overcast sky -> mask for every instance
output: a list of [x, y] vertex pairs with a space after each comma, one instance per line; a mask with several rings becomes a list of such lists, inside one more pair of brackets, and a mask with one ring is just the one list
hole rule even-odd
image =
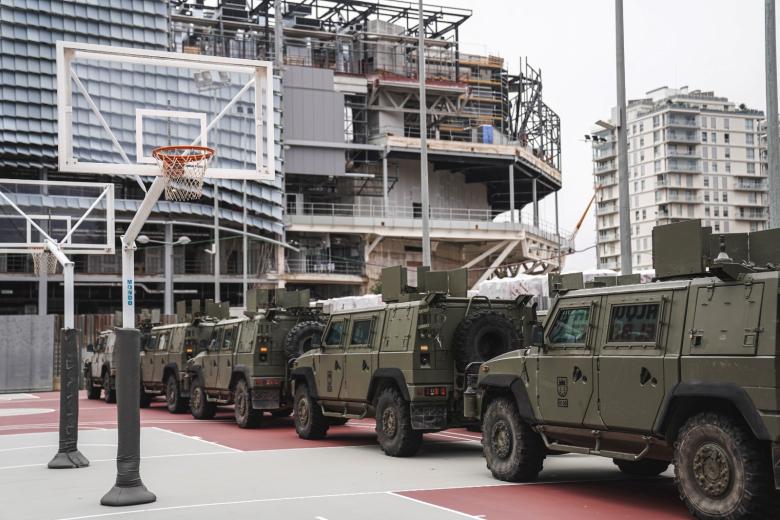
[[[594, 191], [589, 146], [582, 138], [598, 119], [609, 117], [611, 107], [616, 104], [614, 26], [614, 3], [610, 0], [553, 0], [537, 1], [515, 0], [431, 0], [436, 4], [473, 9], [473, 17], [461, 27], [460, 36], [465, 52], [494, 53], [506, 58], [511, 73], [517, 72], [517, 59], [524, 56], [543, 73], [543, 99], [561, 117], [563, 190], [559, 193], [561, 227], [572, 230]], [[647, 91], [663, 86], [708, 90], [754, 109], [765, 110], [763, 27], [763, 2], [759, 0], [625, 0], [624, 12], [627, 98], [641, 98]], [[592, 209], [575, 241], [579, 251], [595, 244], [595, 220]], [[591, 250], [568, 257], [566, 270], [581, 270], [595, 267], [595, 250]], [[542, 218], [554, 221], [552, 197], [543, 204]]]

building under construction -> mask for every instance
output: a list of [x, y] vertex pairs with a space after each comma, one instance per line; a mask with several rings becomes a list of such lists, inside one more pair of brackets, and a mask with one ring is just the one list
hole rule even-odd
[[[177, 292], [239, 302], [242, 284], [310, 288], [318, 298], [364, 293], [374, 287], [384, 266], [401, 264], [412, 267], [422, 265], [420, 165], [419, 30], [425, 33], [425, 77], [430, 198], [430, 229], [434, 269], [470, 268], [470, 283], [517, 270], [539, 272], [556, 269], [572, 244], [556, 223], [539, 219], [538, 201], [561, 188], [560, 120], [543, 101], [541, 73], [519, 57], [482, 56], [464, 52], [458, 36], [472, 11], [427, 4], [420, 22], [416, 3], [395, 1], [337, 0], [282, 1], [278, 14], [272, 1], [180, 1], [83, 7], [56, 0], [53, 16], [66, 21], [57, 39], [97, 42], [87, 24], [97, 22], [112, 29], [110, 38], [98, 27], [102, 43], [280, 62], [280, 132], [283, 152], [283, 183], [250, 186], [244, 208], [241, 184], [224, 183], [187, 207], [169, 205], [153, 214], [144, 232], [155, 240], [187, 234], [194, 244], [174, 248], [173, 279]], [[31, 138], [0, 154], [2, 175], [55, 176], [56, 162]], [[77, 284], [93, 283], [89, 296], [78, 300], [118, 302], [119, 261], [97, 257], [77, 264]], [[158, 305], [164, 276], [161, 247], [136, 254], [138, 284], [152, 289], [138, 296], [139, 305]], [[33, 298], [35, 282], [31, 262], [8, 255], [0, 265], [0, 280], [29, 284], [9, 301], [16, 308]], [[241, 236], [243, 210], [248, 232], [283, 239], [299, 250], [284, 250], [252, 241], [244, 254]], [[203, 243], [217, 239], [221, 252], [217, 267], [222, 290], [211, 289], [215, 266]], [[111, 178], [119, 186], [118, 221], [122, 222], [122, 197], [134, 198], [133, 180]], [[10, 10], [22, 27], [31, 25], [23, 4]], [[237, 229], [235, 234], [214, 235], [215, 212], [222, 225]], [[241, 256], [248, 255], [248, 272], [243, 272]], [[210, 87], [219, 90], [219, 77], [215, 74]], [[99, 262], [101, 279], [93, 277]]]

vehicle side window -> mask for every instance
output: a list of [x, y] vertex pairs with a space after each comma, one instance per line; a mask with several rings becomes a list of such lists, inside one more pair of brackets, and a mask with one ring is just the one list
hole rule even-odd
[[248, 322], [243, 324], [238, 352], [243, 353], [249, 353], [253, 351], [254, 346], [254, 342], [256, 335], [256, 330], [257, 328], [256, 323]]
[[235, 325], [225, 327], [223, 337], [221, 344], [221, 348], [224, 350], [231, 350], [234, 345], [234, 338], [237, 326]]
[[590, 307], [577, 307], [575, 308], [564, 308], [559, 311], [551, 328], [548, 336], [550, 344], [584, 344], [588, 328]]
[[208, 351], [215, 351], [219, 350], [221, 343], [222, 334], [223, 332], [223, 328], [217, 328], [215, 327], [213, 331], [211, 339], [208, 345]]
[[345, 321], [341, 320], [342, 321], [333, 321], [330, 326], [325, 336], [324, 341], [324, 345], [329, 346], [340, 346], [342, 342], [342, 339], [345, 327]]
[[100, 352], [105, 350], [105, 346], [106, 342], [105, 340], [105, 336], [102, 336], [98, 339], [96, 351]]
[[368, 345], [370, 338], [373, 319], [364, 319], [362, 320], [358, 320], [353, 323], [350, 341], [350, 345]]
[[178, 328], [172, 330], [170, 335], [171, 337], [168, 348], [169, 352], [176, 353], [181, 351], [182, 342], [183, 330]]
[[159, 337], [159, 335], [155, 334], [151, 334], [147, 345], [146, 348], [147, 351], [152, 351], [156, 349], [157, 348], [157, 344]]
[[608, 342], [654, 343], [657, 338], [657, 334], [660, 304], [655, 303], [617, 305], [612, 307], [610, 321]]
[[156, 350], [161, 351], [165, 351], [167, 348], [168, 339], [169, 335], [168, 333], [165, 333], [160, 335], [156, 346]]

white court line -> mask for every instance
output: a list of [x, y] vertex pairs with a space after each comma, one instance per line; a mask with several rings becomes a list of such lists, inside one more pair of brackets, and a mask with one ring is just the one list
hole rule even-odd
[[387, 492], [386, 494], [404, 499], [413, 502], [424, 505], [463, 517], [471, 519], [477, 519], [480, 518], [466, 513], [427, 502], [410, 497], [394, 492]]
[[40, 398], [32, 394], [26, 393], [14, 393], [10, 394], [0, 394], [0, 401], [4, 401], [8, 402], [30, 400], [39, 400]]
[[156, 427], [150, 427], [150, 429], [154, 429], [160, 431], [200, 442], [218, 447], [223, 448], [232, 452], [245, 452], [242, 450], [238, 449], [211, 441], [205, 440], [199, 437], [195, 436], [191, 436], [170, 430], [162, 428]]
[[[57, 444], [52, 444], [50, 445], [42, 445], [30, 446], [11, 448], [0, 449], [0, 452], [4, 452], [24, 450], [31, 449], [48, 448], [52, 448], [60, 446]], [[99, 444], [83, 443], [79, 443], [79, 446], [106, 447], [116, 447], [116, 444]]]

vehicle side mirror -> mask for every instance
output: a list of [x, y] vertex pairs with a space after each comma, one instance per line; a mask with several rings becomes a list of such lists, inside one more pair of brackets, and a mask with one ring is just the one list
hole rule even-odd
[[544, 329], [542, 325], [537, 322], [532, 325], [532, 346], [544, 347]]
[[94, 347], [92, 343], [86, 345], [86, 351], [90, 353], [94, 353]]

